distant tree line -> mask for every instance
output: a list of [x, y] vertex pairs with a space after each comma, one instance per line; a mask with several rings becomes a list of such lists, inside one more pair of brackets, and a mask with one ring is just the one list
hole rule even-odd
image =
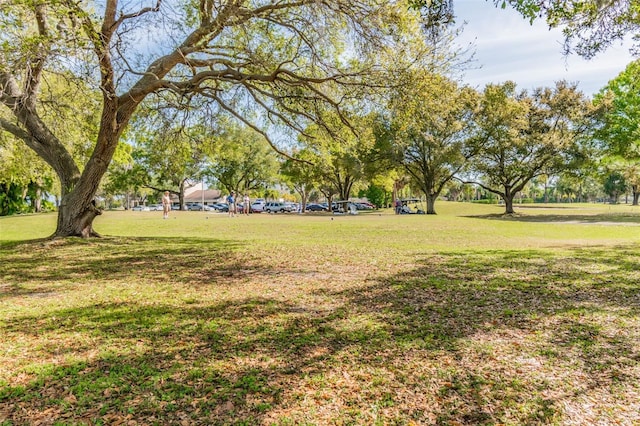
[[[591, 100], [566, 81], [531, 91], [518, 90], [516, 82], [498, 82], [479, 91], [459, 85], [457, 75], [466, 65], [467, 52], [455, 45], [455, 1], [451, 0], [406, 1], [354, 0], [246, 3], [242, 8], [234, 1], [187, 3], [168, 9], [163, 3], [138, 9], [126, 2], [107, 0], [86, 8], [80, 2], [10, 2], [2, 7], [0, 61], [0, 215], [57, 208], [58, 220], [54, 236], [94, 236], [93, 219], [102, 212], [99, 199], [113, 205], [127, 199], [153, 199], [168, 189], [183, 203], [185, 189], [196, 181], [207, 180], [222, 190], [267, 195], [285, 187], [304, 202], [320, 197], [332, 200], [361, 195], [382, 206], [405, 194], [424, 196], [428, 213], [435, 214], [437, 198], [503, 200], [506, 213], [512, 213], [514, 203], [541, 198], [546, 201], [607, 199], [616, 203], [627, 192], [633, 204], [638, 204], [640, 177], [637, 106], [638, 62], [634, 62]], [[600, 2], [497, 0], [488, 3], [512, 6], [529, 19], [544, 19], [551, 25], [567, 25], [567, 48], [589, 57], [639, 26], [629, 1]]]

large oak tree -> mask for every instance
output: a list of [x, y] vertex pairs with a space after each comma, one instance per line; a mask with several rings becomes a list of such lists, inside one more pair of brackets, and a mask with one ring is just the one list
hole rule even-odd
[[554, 88], [538, 88], [530, 94], [526, 91], [518, 92], [514, 83], [508, 82], [498, 85], [489, 85], [485, 88], [478, 111], [474, 115], [475, 136], [473, 142], [477, 147], [477, 154], [470, 165], [475, 178], [466, 182], [477, 184], [486, 190], [499, 196], [504, 200], [506, 214], [514, 213], [513, 202], [515, 197], [532, 179], [545, 174], [556, 174], [572, 165], [575, 157], [580, 155], [579, 142], [592, 128], [592, 120], [596, 113], [589, 100], [576, 87], [559, 81]]
[[[400, 40], [395, 23], [407, 23], [398, 17], [406, 13], [406, 3], [381, 0], [206, 0], [125, 2], [117, 0], [94, 1], [48, 0], [10, 0], [0, 3], [0, 103], [10, 115], [0, 114], [0, 129], [19, 138], [53, 168], [61, 183], [61, 199], [55, 236], [92, 236], [94, 218], [101, 213], [94, 205], [94, 197], [123, 133], [140, 104], [150, 97], [162, 96], [179, 106], [209, 101], [210, 108], [225, 112], [268, 136], [261, 124], [275, 121], [300, 131], [316, 118], [315, 110], [330, 107], [338, 111], [346, 93], [339, 88], [375, 81], [364, 75], [376, 70], [376, 64], [365, 59], [370, 46], [380, 48], [394, 39]], [[50, 117], [43, 114], [41, 94], [47, 72], [68, 74], [70, 85], [76, 78], [101, 94], [98, 130], [86, 162], [78, 164], [51, 125]], [[261, 110], [253, 121], [248, 118], [247, 109]]]
[[435, 207], [436, 200], [448, 183], [466, 166], [468, 161], [475, 153], [474, 147], [466, 142], [472, 137], [472, 117], [477, 101], [477, 93], [472, 89], [458, 87], [454, 81], [423, 71], [410, 73], [407, 84], [400, 87], [391, 105], [395, 122], [395, 132], [394, 144], [398, 154], [398, 160], [415, 185], [425, 194], [427, 203], [427, 214], [436, 214]]

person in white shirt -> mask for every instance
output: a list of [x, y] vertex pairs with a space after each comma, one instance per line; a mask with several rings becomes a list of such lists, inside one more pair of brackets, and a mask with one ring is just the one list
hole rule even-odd
[[250, 199], [248, 195], [246, 193], [243, 198], [243, 213], [247, 215], [249, 214], [250, 208]]
[[167, 219], [170, 211], [171, 209], [171, 200], [169, 191], [165, 191], [163, 197], [162, 196], [163, 215], [163, 219]]

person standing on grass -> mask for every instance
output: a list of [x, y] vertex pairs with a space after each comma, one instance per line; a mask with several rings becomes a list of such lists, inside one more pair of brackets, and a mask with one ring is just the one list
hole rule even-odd
[[170, 195], [169, 191], [165, 191], [162, 198], [163, 214], [163, 219], [167, 219], [169, 214], [169, 212], [171, 209], [171, 202]]
[[231, 192], [227, 198], [226, 200], [228, 205], [228, 211], [229, 217], [234, 217], [235, 215], [235, 210], [236, 208], [235, 203], [234, 192]]
[[243, 213], [247, 215], [249, 214], [250, 206], [250, 199], [248, 195], [246, 193], [243, 198]]

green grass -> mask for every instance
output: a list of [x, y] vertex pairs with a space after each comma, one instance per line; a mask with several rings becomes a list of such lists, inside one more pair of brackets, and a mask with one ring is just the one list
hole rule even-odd
[[107, 212], [96, 219], [95, 228], [105, 239], [46, 241], [55, 228], [55, 215], [0, 217], [0, 425], [53, 424], [239, 424], [310, 425], [343, 424], [640, 424], [640, 210], [630, 206], [570, 205], [521, 208], [517, 216], [504, 218], [498, 206], [438, 202], [438, 216], [396, 216], [387, 211], [352, 216], [255, 215], [235, 218], [204, 212], [176, 212], [166, 221], [159, 212]]

